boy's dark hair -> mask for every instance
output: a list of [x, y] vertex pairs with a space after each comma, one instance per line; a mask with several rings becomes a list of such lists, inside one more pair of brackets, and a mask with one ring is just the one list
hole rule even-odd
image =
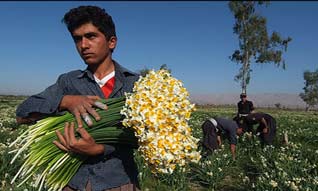
[[241, 93], [240, 96], [240, 98], [246, 98], [248, 96], [244, 93]]
[[79, 6], [79, 7], [71, 9], [70, 11], [65, 14], [62, 20], [66, 25], [70, 33], [71, 33], [76, 29], [82, 25], [84, 24], [91, 23], [96, 27], [98, 28], [98, 30], [104, 34], [107, 40], [109, 40], [111, 36], [116, 36], [115, 27], [115, 25], [113, 21], [111, 16], [103, 9], [99, 7], [95, 6]]

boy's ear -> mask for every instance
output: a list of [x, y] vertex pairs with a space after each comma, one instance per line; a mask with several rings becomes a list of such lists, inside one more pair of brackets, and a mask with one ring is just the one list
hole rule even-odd
[[115, 48], [117, 44], [117, 37], [113, 36], [111, 37], [110, 38], [108, 41], [110, 50], [111, 49], [115, 49]]

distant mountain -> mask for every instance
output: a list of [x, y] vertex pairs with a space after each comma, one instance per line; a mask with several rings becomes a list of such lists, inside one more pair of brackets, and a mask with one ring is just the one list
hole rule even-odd
[[[300, 98], [298, 94], [278, 93], [264, 93], [260, 94], [248, 94], [248, 100], [252, 100], [255, 107], [276, 107], [275, 104], [280, 103], [281, 108], [304, 109], [306, 106], [305, 102]], [[229, 93], [222, 94], [218, 94], [214, 93], [216, 94], [192, 94], [191, 93], [190, 98], [192, 102], [197, 104], [204, 105], [210, 104], [211, 105], [231, 105], [236, 106], [237, 102], [240, 101], [239, 94]], [[15, 94], [1, 94], [4, 95], [17, 95]], [[318, 105], [316, 108], [318, 109]]]
[[[263, 93], [261, 94], [248, 94], [248, 100], [250, 100], [254, 103], [255, 107], [275, 107], [275, 104], [279, 103], [281, 106], [281, 108], [285, 107], [286, 108], [297, 108], [302, 109], [306, 107], [306, 105], [304, 101], [300, 98], [298, 94], [280, 93]], [[230, 94], [194, 94], [190, 95], [190, 97], [191, 101], [197, 104], [204, 105], [208, 104], [215, 105], [236, 105], [239, 100], [240, 102], [239, 94], [234, 94], [228, 93]]]

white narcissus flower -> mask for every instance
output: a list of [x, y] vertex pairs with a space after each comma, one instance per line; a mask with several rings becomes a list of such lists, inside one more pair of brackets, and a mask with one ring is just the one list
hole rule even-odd
[[272, 186], [274, 188], [278, 186], [278, 183], [276, 181], [272, 180], [271, 179], [270, 183]]

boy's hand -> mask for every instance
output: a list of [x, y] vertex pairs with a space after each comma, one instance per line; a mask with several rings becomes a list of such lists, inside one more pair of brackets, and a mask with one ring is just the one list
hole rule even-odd
[[92, 126], [93, 123], [89, 115], [92, 115], [95, 119], [96, 121], [100, 120], [100, 117], [93, 107], [94, 106], [103, 109], [107, 110], [107, 105], [104, 104], [98, 101], [98, 100], [102, 99], [100, 97], [96, 96], [92, 96], [72, 95], [65, 95], [62, 99], [59, 108], [61, 110], [67, 110], [72, 113], [75, 117], [79, 128], [82, 128], [83, 126], [81, 118], [85, 121], [88, 126]]
[[66, 122], [64, 128], [64, 135], [59, 131], [57, 129], [56, 133], [59, 140], [60, 141], [53, 141], [54, 144], [59, 148], [67, 152], [71, 152], [80, 154], [93, 156], [95, 155], [102, 154], [104, 151], [104, 146], [101, 144], [97, 144], [91, 135], [83, 128], [78, 128], [77, 131], [81, 136], [81, 138], [77, 139], [76, 140], [74, 129], [74, 122], [70, 123]]

